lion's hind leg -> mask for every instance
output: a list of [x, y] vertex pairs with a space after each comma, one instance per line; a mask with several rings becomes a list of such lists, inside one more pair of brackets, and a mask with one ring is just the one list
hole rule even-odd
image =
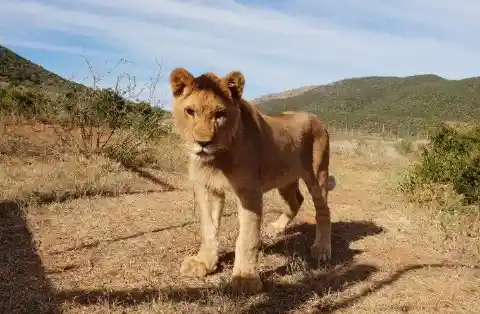
[[299, 188], [299, 182], [298, 180], [284, 187], [278, 189], [280, 195], [287, 205], [284, 209], [282, 213], [277, 220], [269, 224], [267, 228], [267, 232], [271, 237], [275, 237], [283, 232], [290, 222], [294, 219], [298, 212], [304, 200]]
[[329, 144], [328, 137], [322, 136], [317, 137], [313, 143], [313, 154], [312, 167], [308, 167], [302, 177], [312, 197], [314, 204], [316, 213], [315, 217], [316, 221], [316, 233], [314, 242], [311, 248], [313, 254], [317, 259], [318, 262], [327, 261], [331, 259], [331, 217], [330, 210], [328, 206], [328, 191], [334, 188], [332, 180], [329, 176]]

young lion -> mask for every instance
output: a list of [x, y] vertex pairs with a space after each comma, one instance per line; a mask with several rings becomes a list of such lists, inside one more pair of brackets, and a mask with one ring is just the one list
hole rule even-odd
[[263, 286], [257, 269], [262, 215], [262, 199], [265, 192], [276, 188], [288, 205], [278, 219], [269, 226], [269, 233], [274, 235], [283, 231], [296, 215], [304, 199], [299, 189], [299, 178], [304, 181], [313, 199], [316, 211], [316, 236], [311, 249], [319, 261], [331, 259], [331, 229], [330, 212], [327, 202], [328, 191], [333, 189], [334, 177], [329, 177], [329, 135], [323, 124], [315, 115], [304, 112], [290, 112], [275, 116], [264, 115], [242, 98], [245, 82], [243, 74], [238, 71], [232, 71], [222, 79], [211, 72], [195, 77], [184, 68], [176, 68], [171, 72], [170, 83], [174, 101], [173, 108], [174, 119], [190, 154], [189, 175], [194, 184], [196, 198], [201, 214], [201, 246], [197, 254], [186, 258], [181, 267], [181, 274], [202, 277], [216, 270], [218, 245], [217, 234], [224, 205], [225, 192], [232, 191], [236, 196], [238, 207], [239, 231], [235, 251], [235, 259], [232, 276], [232, 290], [237, 293], [252, 293], [260, 291]]

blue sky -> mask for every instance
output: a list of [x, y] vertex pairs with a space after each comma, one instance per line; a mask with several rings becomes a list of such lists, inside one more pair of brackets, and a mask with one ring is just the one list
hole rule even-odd
[[[170, 102], [168, 76], [172, 68], [179, 66], [189, 69], [195, 76], [209, 70], [223, 75], [232, 70], [241, 70], [246, 78], [245, 98], [249, 99], [264, 94], [307, 85], [327, 83], [349, 77], [380, 75], [404, 76], [425, 73], [433, 73], [453, 79], [480, 75], [480, 0], [277, 0], [271, 1], [197, 0], [0, 0], [0, 43], [28, 58], [63, 76], [87, 83], [88, 69], [83, 58], [87, 56], [96, 72], [104, 72], [123, 57], [130, 62], [117, 69], [135, 75], [139, 84], [147, 82], [158, 71], [157, 60], [161, 60], [163, 66], [157, 96], [168, 106]], [[108, 86], [115, 82], [115, 72], [102, 82]]]

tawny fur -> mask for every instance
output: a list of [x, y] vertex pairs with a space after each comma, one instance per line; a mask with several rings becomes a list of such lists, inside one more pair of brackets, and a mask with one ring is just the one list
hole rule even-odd
[[312, 197], [316, 211], [316, 236], [311, 250], [320, 262], [331, 258], [331, 228], [330, 211], [327, 203], [328, 191], [335, 187], [334, 177], [329, 175], [329, 135], [323, 123], [315, 115], [305, 112], [289, 112], [274, 116], [264, 115], [242, 98], [245, 81], [243, 74], [238, 71], [231, 72], [222, 78], [212, 73], [195, 77], [182, 67], [172, 70], [170, 81], [173, 97], [173, 113], [176, 124], [190, 155], [189, 175], [194, 185], [196, 200], [200, 208], [202, 241], [198, 254], [185, 258], [180, 271], [186, 275], [202, 277], [214, 271], [217, 263], [218, 249], [217, 235], [227, 190], [233, 192], [237, 199], [239, 223], [239, 233], [236, 244], [232, 283], [233, 291], [250, 293], [262, 290], [262, 283], [257, 268], [263, 207], [262, 200], [264, 193], [277, 188], [287, 205], [279, 218], [268, 226], [268, 233], [275, 235], [283, 231], [296, 215], [304, 200], [299, 188], [299, 178], [304, 181]]

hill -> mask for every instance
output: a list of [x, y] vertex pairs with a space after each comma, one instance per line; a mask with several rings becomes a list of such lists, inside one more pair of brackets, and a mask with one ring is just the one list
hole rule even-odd
[[94, 89], [79, 83], [64, 78], [21, 56], [4, 46], [0, 46], [0, 111], [24, 116], [29, 115], [41, 116], [45, 113], [44, 109], [49, 106], [59, 107], [59, 100], [71, 102], [66, 106], [72, 109], [76, 100], [83, 99], [89, 99], [90, 105], [97, 110], [101, 101], [106, 106], [104, 109], [117, 106], [116, 111], [122, 111], [124, 107], [128, 111], [142, 111], [144, 115], [149, 115], [153, 113], [162, 116], [168, 116], [170, 113], [157, 107], [151, 107], [149, 103], [142, 101], [132, 101], [127, 99], [120, 95], [123, 91], [115, 91], [112, 89]]
[[372, 132], [378, 132], [387, 127], [394, 133], [403, 135], [407, 133], [414, 134], [442, 121], [456, 121], [469, 122], [480, 119], [480, 78], [476, 77], [459, 80], [448, 80], [435, 75], [418, 75], [405, 77], [380, 77], [376, 76], [346, 79], [325, 85], [310, 87], [304, 92], [294, 92], [293, 96], [271, 95], [261, 97], [253, 100], [262, 112], [273, 114], [288, 110], [304, 110], [318, 114], [323, 119], [331, 126], [361, 129]]
[[39, 91], [52, 90], [66, 90], [75, 87], [84, 86], [77, 83], [63, 78], [52, 72], [47, 70], [40, 65], [36, 64], [5, 47], [0, 45], [0, 87], [19, 87], [23, 89]]
[[304, 93], [317, 87], [318, 86], [303, 86], [305, 87], [296, 88], [287, 90], [283, 92], [264, 95], [257, 97], [249, 101], [253, 104], [258, 104], [271, 100], [282, 99], [290, 97], [293, 97]]

